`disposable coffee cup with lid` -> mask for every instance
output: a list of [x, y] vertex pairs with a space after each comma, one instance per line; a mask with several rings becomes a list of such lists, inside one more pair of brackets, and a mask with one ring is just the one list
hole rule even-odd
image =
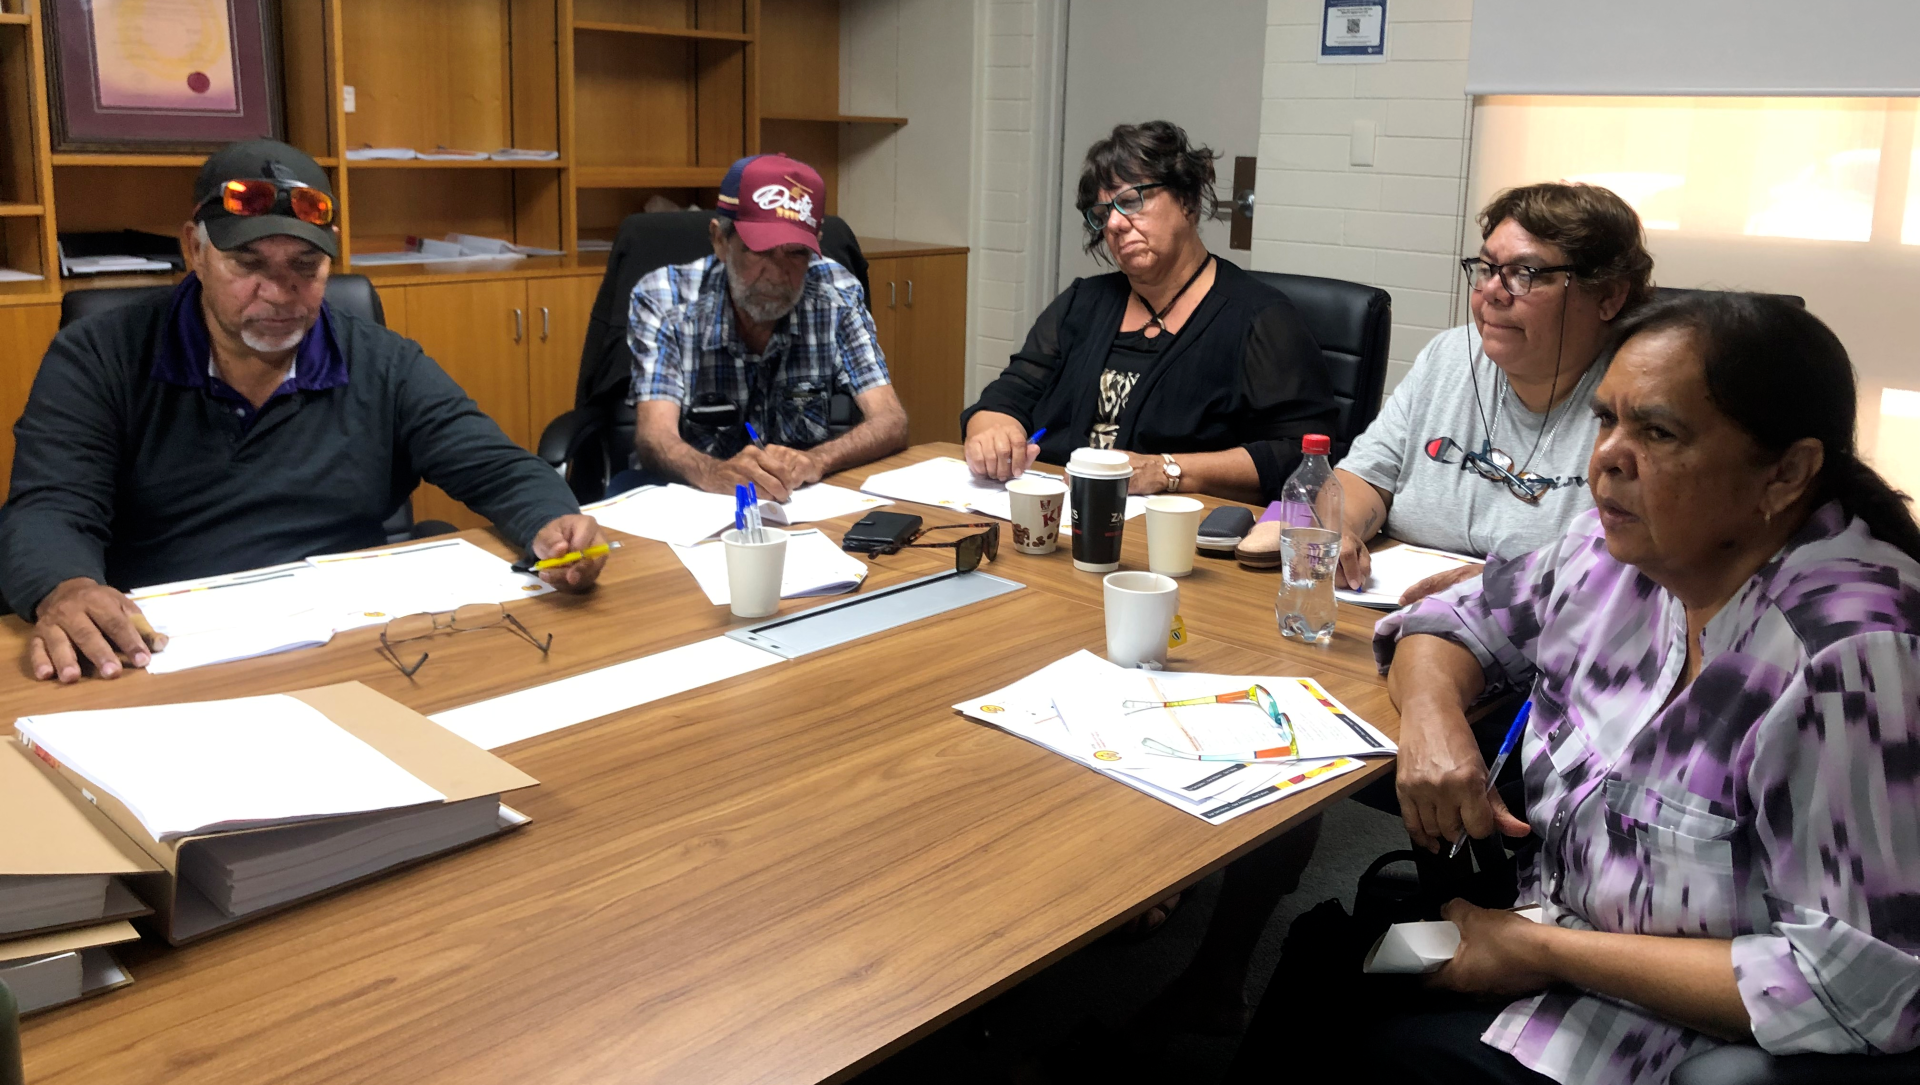
[[1119, 569], [1125, 519], [1128, 482], [1133, 473], [1130, 457], [1123, 451], [1089, 448], [1081, 448], [1072, 453], [1067, 466], [1073, 524], [1072, 554], [1076, 568], [1087, 572], [1110, 572]]

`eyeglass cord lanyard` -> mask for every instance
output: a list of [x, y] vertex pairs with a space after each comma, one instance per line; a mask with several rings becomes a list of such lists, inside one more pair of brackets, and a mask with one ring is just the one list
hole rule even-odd
[[1148, 325], [1156, 327], [1162, 332], [1168, 331], [1163, 320], [1184, 294], [1210, 265], [1214, 258], [1210, 252], [1195, 271], [1173, 296], [1163, 308], [1156, 312], [1150, 303], [1135, 289], [1134, 296], [1139, 299], [1149, 315], [1147, 325], [1142, 325], [1142, 333]]
[[[1552, 400], [1557, 391], [1557, 382], [1564, 355], [1565, 318], [1574, 275], [1569, 272], [1569, 280], [1564, 294], [1559, 333], [1557, 340], [1555, 369], [1550, 383], [1549, 404], [1541, 433], [1537, 435], [1526, 461], [1520, 465], [1516, 474], [1525, 474], [1541, 449], [1542, 442], [1558, 425], [1558, 420], [1552, 418], [1553, 405]], [[1469, 371], [1474, 387], [1474, 405], [1487, 429], [1487, 439], [1490, 448], [1496, 437], [1495, 431], [1507, 391], [1511, 391], [1511, 383], [1502, 369], [1502, 388], [1497, 389], [1492, 419], [1490, 423], [1482, 406], [1477, 380], [1478, 359], [1485, 357], [1484, 341], [1481, 337], [1470, 360]], [[1573, 398], [1570, 394], [1566, 405], [1571, 408]], [[1568, 411], [1563, 411], [1559, 419], [1563, 420]]]

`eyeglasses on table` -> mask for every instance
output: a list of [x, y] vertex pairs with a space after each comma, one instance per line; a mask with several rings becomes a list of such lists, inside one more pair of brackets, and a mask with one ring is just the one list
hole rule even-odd
[[[996, 522], [974, 522], [930, 526], [919, 529], [902, 545], [879, 550], [875, 554], [890, 554], [904, 548], [950, 548], [955, 550], [956, 571], [963, 573], [975, 571], [984, 559], [989, 562], [997, 560], [1000, 524]], [[918, 541], [931, 532], [969, 528], [984, 529], [953, 541], [924, 542]]]
[[449, 612], [411, 614], [392, 619], [380, 632], [381, 653], [403, 674], [411, 679], [430, 657], [424, 650], [410, 665], [403, 661], [398, 647], [444, 635], [506, 627], [546, 656], [554, 636], [549, 633], [544, 640], [537, 638], [500, 603], [466, 605]]

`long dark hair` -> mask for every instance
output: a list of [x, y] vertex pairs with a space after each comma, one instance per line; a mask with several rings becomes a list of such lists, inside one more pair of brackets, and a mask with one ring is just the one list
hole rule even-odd
[[1634, 336], [1669, 329], [1686, 329], [1702, 359], [1711, 400], [1771, 455], [1781, 455], [1792, 443], [1811, 436], [1823, 443], [1824, 463], [1815, 485], [1816, 505], [1837, 499], [1847, 513], [1864, 521], [1874, 536], [1920, 560], [1920, 530], [1904, 496], [1858, 457], [1855, 442], [1857, 399], [1854, 371], [1844, 346], [1824, 323], [1804, 309], [1778, 296], [1724, 291], [1691, 291], [1657, 299], [1623, 317], [1614, 331], [1608, 356]]

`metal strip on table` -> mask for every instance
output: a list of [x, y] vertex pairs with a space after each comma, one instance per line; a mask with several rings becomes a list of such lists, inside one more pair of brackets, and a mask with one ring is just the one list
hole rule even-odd
[[969, 573], [949, 572], [928, 576], [751, 627], [728, 632], [728, 637], [790, 659], [1023, 589], [1025, 585], [976, 570]]

